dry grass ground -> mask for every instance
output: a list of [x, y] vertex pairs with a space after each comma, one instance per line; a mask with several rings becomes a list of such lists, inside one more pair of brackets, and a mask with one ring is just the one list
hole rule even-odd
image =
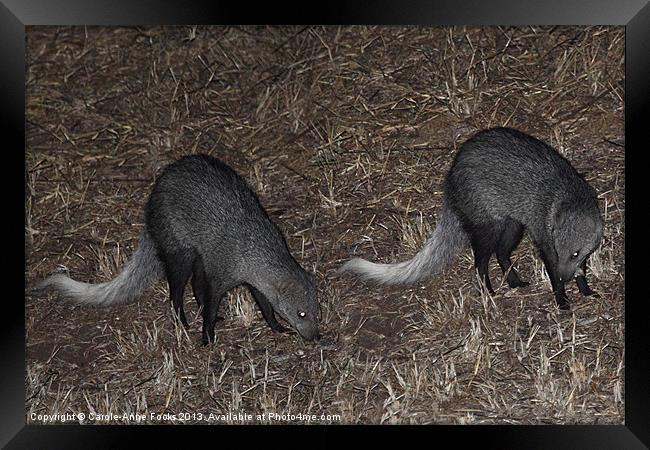
[[[190, 330], [179, 329], [172, 319], [165, 283], [154, 284], [137, 303], [103, 309], [73, 305], [52, 295], [25, 293], [27, 343], [26, 420], [41, 423], [30, 414], [83, 413], [87, 414], [252, 414], [313, 414], [324, 423], [622, 423], [624, 419], [624, 29], [608, 27], [433, 28], [421, 27], [183, 27], [155, 28], [27, 27], [26, 277], [28, 289], [61, 264], [82, 281], [105, 281], [115, 276], [133, 250], [143, 225], [142, 208], [159, 169], [179, 156], [203, 151], [223, 159], [247, 179], [285, 235], [295, 258], [316, 275], [323, 317], [323, 333], [335, 341], [333, 347], [304, 343], [296, 334], [276, 335], [267, 327], [247, 291], [238, 288], [224, 303], [215, 346], [200, 347], [200, 318], [188, 292], [186, 309], [192, 318]], [[514, 291], [501, 286], [493, 298], [480, 293], [469, 250], [442, 276], [409, 287], [378, 288], [335, 273], [338, 266], [353, 255], [386, 262], [411, 258], [435, 226], [441, 199], [441, 182], [457, 147], [480, 128], [511, 125], [549, 142], [561, 151], [597, 189], [606, 224], [604, 241], [591, 263], [591, 282], [599, 297], [581, 297], [572, 283], [573, 313], [558, 312], [540, 261], [527, 238], [515, 253], [517, 267], [532, 286]], [[494, 260], [491, 279], [500, 286], [502, 278]], [[146, 423], [168, 423], [174, 420], [147, 416]], [[198, 416], [182, 416], [183, 421], [197, 422]]]

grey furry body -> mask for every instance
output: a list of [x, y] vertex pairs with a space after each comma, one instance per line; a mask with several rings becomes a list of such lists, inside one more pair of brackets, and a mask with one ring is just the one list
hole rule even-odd
[[275, 313], [288, 322], [306, 339], [317, 339], [319, 315], [316, 291], [312, 278], [292, 257], [280, 230], [271, 220], [255, 195], [242, 177], [221, 161], [205, 155], [191, 155], [183, 158], [167, 166], [155, 184], [145, 208], [145, 228], [138, 249], [120, 274], [113, 281], [92, 285], [75, 281], [62, 274], [56, 274], [42, 282], [42, 287], [52, 286], [68, 297], [80, 302], [104, 305], [134, 300], [147, 285], [156, 279], [165, 276], [169, 284], [171, 301], [181, 321], [187, 325], [183, 307], [183, 295], [185, 287], [190, 278], [198, 304], [203, 307], [203, 344], [214, 341], [214, 328], [221, 299], [230, 290], [239, 285], [248, 285], [268, 324], [275, 330], [282, 331], [283, 327], [275, 320]]
[[461, 146], [445, 178], [442, 214], [437, 227], [420, 252], [411, 261], [386, 265], [376, 264], [357, 258], [346, 263], [340, 270], [355, 272], [363, 278], [389, 284], [411, 283], [436, 274], [449, 265], [455, 255], [468, 244], [472, 246], [476, 266], [488, 289], [493, 292], [487, 272], [489, 258], [494, 252], [511, 288], [526, 285], [511, 267], [510, 254], [519, 243], [525, 228], [539, 249], [559, 304], [563, 308], [569, 307], [563, 285], [575, 276], [582, 294], [592, 294], [584, 278], [587, 258], [598, 246], [602, 237], [603, 224], [594, 190], [563, 156], [550, 146], [528, 135], [509, 128], [496, 128], [479, 132]]

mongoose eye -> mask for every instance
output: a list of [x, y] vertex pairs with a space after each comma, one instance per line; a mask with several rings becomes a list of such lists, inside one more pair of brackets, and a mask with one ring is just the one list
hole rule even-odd
[[302, 311], [298, 311], [298, 316], [302, 318], [304, 318], [306, 315], [306, 313]]
[[580, 252], [575, 251], [577, 252], [572, 253], [571, 257], [573, 258], [577, 258], [579, 253]]

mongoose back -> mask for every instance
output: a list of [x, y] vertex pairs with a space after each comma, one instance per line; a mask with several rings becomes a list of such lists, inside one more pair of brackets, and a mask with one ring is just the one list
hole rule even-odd
[[75, 281], [61, 273], [52, 275], [41, 283], [40, 287], [54, 287], [67, 297], [79, 302], [103, 305], [132, 301], [154, 280], [166, 277], [173, 306], [183, 325], [188, 326], [183, 307], [183, 293], [190, 278], [196, 301], [203, 309], [203, 345], [214, 341], [214, 329], [221, 300], [229, 290], [239, 285], [247, 285], [269, 326], [276, 331], [285, 331], [276, 319], [275, 314], [286, 320], [306, 341], [319, 339], [319, 312], [316, 289], [312, 278], [292, 257], [282, 233], [269, 217], [246, 181], [227, 165], [215, 158], [205, 155], [193, 155], [184, 157], [166, 167], [154, 186], [144, 210], [145, 228], [136, 251], [120, 274], [112, 282], [89, 284]]
[[494, 128], [479, 132], [463, 144], [457, 153], [446, 176], [443, 187], [443, 204], [438, 224], [422, 249], [409, 261], [393, 264], [377, 264], [358, 258], [352, 259], [342, 266], [340, 270], [355, 272], [363, 278], [386, 284], [412, 283], [440, 272], [451, 262], [456, 254], [469, 244], [473, 248], [475, 266], [488, 291], [494, 293], [488, 274], [488, 261], [495, 254], [511, 288], [529, 284], [521, 280], [512, 266], [510, 256], [521, 240], [526, 229], [539, 251], [550, 279], [558, 306], [563, 309], [570, 308], [564, 284], [575, 277], [580, 292], [585, 295], [593, 294], [585, 279], [587, 258], [599, 245], [603, 232], [603, 224], [594, 190], [563, 156], [550, 146], [531, 136], [510, 128]]

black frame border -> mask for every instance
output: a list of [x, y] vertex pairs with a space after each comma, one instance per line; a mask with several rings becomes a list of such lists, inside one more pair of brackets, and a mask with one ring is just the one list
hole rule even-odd
[[[6, 228], [16, 233], [16, 254], [25, 256], [24, 231], [24, 206], [15, 192], [20, 182], [18, 167], [25, 164], [25, 27], [31, 25], [124, 25], [213, 24], [363, 24], [404, 25], [624, 25], [626, 29], [625, 131], [627, 146], [625, 158], [626, 207], [625, 222], [626, 294], [634, 288], [626, 280], [638, 280], [632, 259], [634, 236], [641, 236], [631, 218], [642, 215], [635, 206], [634, 172], [643, 170], [639, 163], [647, 138], [647, 114], [650, 103], [650, 4], [647, 0], [614, 1], [608, 0], [553, 0], [542, 2], [459, 0], [392, 2], [388, 0], [347, 2], [337, 0], [317, 5], [232, 2], [202, 0], [189, 3], [170, 0], [57, 0], [4, 0], [0, 5], [0, 56], [3, 67], [0, 80], [0, 105], [8, 132], [3, 135], [10, 170], [1, 178], [10, 194], [0, 206], [7, 216]], [[327, 432], [372, 431], [364, 437], [382, 438], [393, 431], [421, 434], [421, 438], [431, 437], [451, 439], [454, 445], [476, 443], [485, 448], [570, 448], [575, 449], [648, 448], [650, 437], [648, 357], [650, 353], [642, 299], [626, 295], [626, 309], [625, 425], [507, 426], [437, 426], [425, 427], [330, 426]], [[293, 438], [321, 427], [221, 427], [217, 435], [204, 433], [214, 431], [211, 427], [133, 426], [25, 425], [25, 353], [24, 304], [7, 295], [4, 307], [9, 308], [2, 332], [3, 354], [0, 383], [3, 418], [0, 422], [0, 445], [12, 448], [111, 448], [133, 442], [132, 434], [136, 433], [148, 443], [170, 442], [171, 432], [186, 438], [178, 442], [197, 442], [196, 437], [215, 438], [228, 430], [249, 440], [255, 435], [274, 434], [286, 442], [288, 430]], [[8, 263], [4, 271], [8, 280], [19, 279], [20, 274], [14, 259], [4, 258]], [[19, 242], [18, 235], [23, 234], [23, 247]], [[18, 221], [22, 209], [23, 223]]]

